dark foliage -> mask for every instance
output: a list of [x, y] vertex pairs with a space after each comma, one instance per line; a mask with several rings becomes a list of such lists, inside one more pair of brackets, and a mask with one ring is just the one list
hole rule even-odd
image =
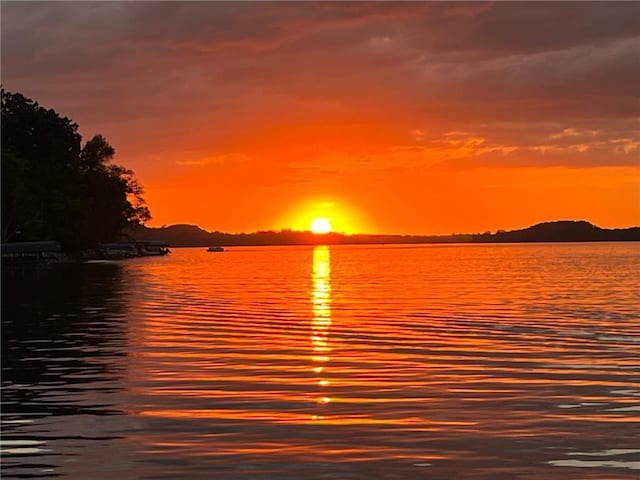
[[339, 233], [331, 233], [324, 235], [316, 235], [309, 232], [289, 231], [291, 230], [233, 234], [218, 232], [208, 232], [194, 225], [175, 225], [159, 228], [137, 227], [130, 232], [132, 237], [138, 240], [162, 240], [175, 247], [187, 246], [280, 245], [347, 244], [408, 244], [431, 243], [499, 243], [522, 242], [578, 242], [601, 241], [640, 241], [640, 227], [635, 227], [624, 229], [603, 229], [586, 222], [560, 221], [539, 224], [522, 230], [480, 234], [460, 234], [433, 236], [409, 235], [371, 235], [365, 234], [347, 235]]
[[585, 221], [558, 221], [554, 222], [544, 222], [521, 230], [505, 231], [499, 231], [492, 235], [488, 234], [474, 236], [474, 242], [558, 242], [582, 242], [605, 241], [640, 241], [640, 228], [636, 227], [624, 229], [603, 229]]
[[66, 250], [79, 250], [102, 242], [115, 240], [125, 227], [143, 223], [151, 217], [142, 197], [142, 191], [131, 171], [117, 165], [111, 164], [115, 151], [102, 136], [97, 135], [82, 146], [82, 139], [78, 131], [78, 125], [50, 109], [46, 109], [20, 94], [1, 91], [2, 188], [2, 241], [59, 240]]

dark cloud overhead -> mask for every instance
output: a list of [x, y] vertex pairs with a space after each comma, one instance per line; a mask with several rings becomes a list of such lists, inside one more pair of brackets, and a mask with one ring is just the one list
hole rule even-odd
[[[553, 133], [588, 121], [610, 139], [636, 137], [640, 89], [640, 2], [2, 2], [2, 71], [4, 87], [27, 94], [74, 117], [85, 129], [103, 131], [128, 147], [144, 143], [141, 136], [176, 130], [199, 145], [242, 138], [251, 131], [259, 138], [275, 122], [309, 125], [331, 118], [356, 125], [372, 119], [390, 118], [394, 121], [397, 147], [404, 147], [402, 135], [423, 127], [437, 136], [453, 130], [481, 131], [488, 140], [504, 145], [499, 129], [491, 130], [492, 125], [508, 123], [541, 133], [531, 147]], [[614, 153], [614, 144], [602, 143], [599, 162], [628, 165], [630, 160]], [[136, 136], [123, 125], [137, 124]], [[192, 130], [191, 122], [209, 127]], [[553, 159], [563, 163], [562, 154]]]

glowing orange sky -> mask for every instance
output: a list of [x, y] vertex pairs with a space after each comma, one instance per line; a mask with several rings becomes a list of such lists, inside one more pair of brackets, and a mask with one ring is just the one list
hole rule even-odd
[[150, 225], [189, 223], [208, 229], [234, 232], [307, 227], [313, 216], [329, 217], [335, 231], [442, 234], [516, 228], [547, 220], [583, 218], [603, 227], [621, 227], [640, 224], [640, 140], [638, 119], [640, 91], [640, 3], [354, 3], [94, 2], [50, 3], [2, 2], [2, 60], [4, 88], [24, 94], [76, 121], [85, 139], [101, 132], [116, 149], [116, 161], [135, 170], [153, 215]]

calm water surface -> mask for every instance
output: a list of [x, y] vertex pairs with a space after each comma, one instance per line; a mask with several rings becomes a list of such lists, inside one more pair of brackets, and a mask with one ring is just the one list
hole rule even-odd
[[176, 249], [171, 256], [110, 263], [63, 266], [35, 272], [7, 271], [2, 276], [2, 478], [57, 477], [79, 479], [422, 479], [638, 479], [640, 473], [640, 244], [278, 247], [232, 249], [223, 253], [208, 253], [203, 249]]

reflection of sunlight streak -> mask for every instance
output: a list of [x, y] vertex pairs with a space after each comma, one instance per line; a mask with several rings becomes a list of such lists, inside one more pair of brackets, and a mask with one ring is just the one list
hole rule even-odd
[[[324, 373], [323, 365], [331, 359], [328, 354], [331, 350], [328, 343], [329, 330], [331, 323], [331, 310], [330, 257], [329, 246], [316, 246], [313, 252], [313, 272], [312, 276], [313, 284], [312, 294], [313, 316], [311, 333], [313, 372], [318, 375]], [[326, 404], [331, 401], [330, 397], [323, 395], [317, 399], [317, 404]], [[324, 378], [318, 378], [318, 386], [326, 388], [330, 382]], [[320, 419], [324, 417], [314, 414], [311, 419]]]

